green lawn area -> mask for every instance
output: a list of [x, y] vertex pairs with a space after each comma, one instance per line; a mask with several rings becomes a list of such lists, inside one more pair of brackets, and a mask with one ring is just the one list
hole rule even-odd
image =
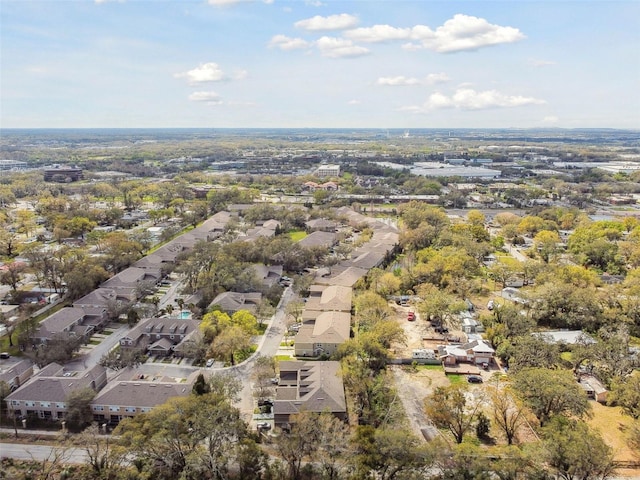
[[462, 383], [466, 381], [466, 375], [456, 374], [450, 374], [446, 376], [449, 380], [451, 384], [457, 384]]
[[278, 361], [287, 361], [292, 360], [292, 357], [289, 355], [276, 355], [275, 358]]
[[88, 343], [88, 344], [93, 345], [97, 345], [101, 343], [99, 340], [90, 340]]
[[300, 240], [301, 240], [307, 236], [307, 233], [303, 230], [295, 230], [288, 232], [288, 234], [292, 241], [296, 242]]
[[109, 335], [110, 335], [115, 332], [112, 330], [106, 329], [101, 332], [101, 333], [108, 336]]

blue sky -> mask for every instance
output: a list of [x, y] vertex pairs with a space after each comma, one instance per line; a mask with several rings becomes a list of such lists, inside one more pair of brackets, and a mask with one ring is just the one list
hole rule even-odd
[[0, 0], [0, 128], [74, 127], [261, 127], [420, 128], [585, 127], [640, 128], [640, 1], [424, 1], [238, 0], [48, 0], [42, 1]]

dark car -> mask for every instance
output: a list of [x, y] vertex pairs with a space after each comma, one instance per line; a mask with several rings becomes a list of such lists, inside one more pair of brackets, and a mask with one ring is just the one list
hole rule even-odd
[[482, 377], [475, 375], [471, 375], [467, 377], [468, 384], [469, 383], [483, 383], [483, 381]]
[[258, 405], [259, 407], [264, 406], [273, 406], [273, 401], [269, 399], [263, 399], [258, 401]]
[[258, 422], [257, 425], [257, 429], [260, 430], [270, 430], [271, 428], [271, 424], [267, 422]]

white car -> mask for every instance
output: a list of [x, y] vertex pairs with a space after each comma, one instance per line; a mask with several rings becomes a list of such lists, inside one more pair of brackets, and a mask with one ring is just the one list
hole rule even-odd
[[206, 367], [212, 367], [214, 362], [214, 359], [208, 359], [206, 363]]

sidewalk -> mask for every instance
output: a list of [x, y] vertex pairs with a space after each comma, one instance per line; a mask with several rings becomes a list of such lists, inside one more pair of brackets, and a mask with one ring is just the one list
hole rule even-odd
[[[17, 430], [19, 438], [23, 438], [27, 436], [58, 436], [62, 435], [62, 429], [56, 431], [48, 430], [25, 429], [20, 426], [18, 426]], [[14, 428], [0, 427], [0, 434], [5, 435], [11, 438], [15, 438], [15, 432]]]

